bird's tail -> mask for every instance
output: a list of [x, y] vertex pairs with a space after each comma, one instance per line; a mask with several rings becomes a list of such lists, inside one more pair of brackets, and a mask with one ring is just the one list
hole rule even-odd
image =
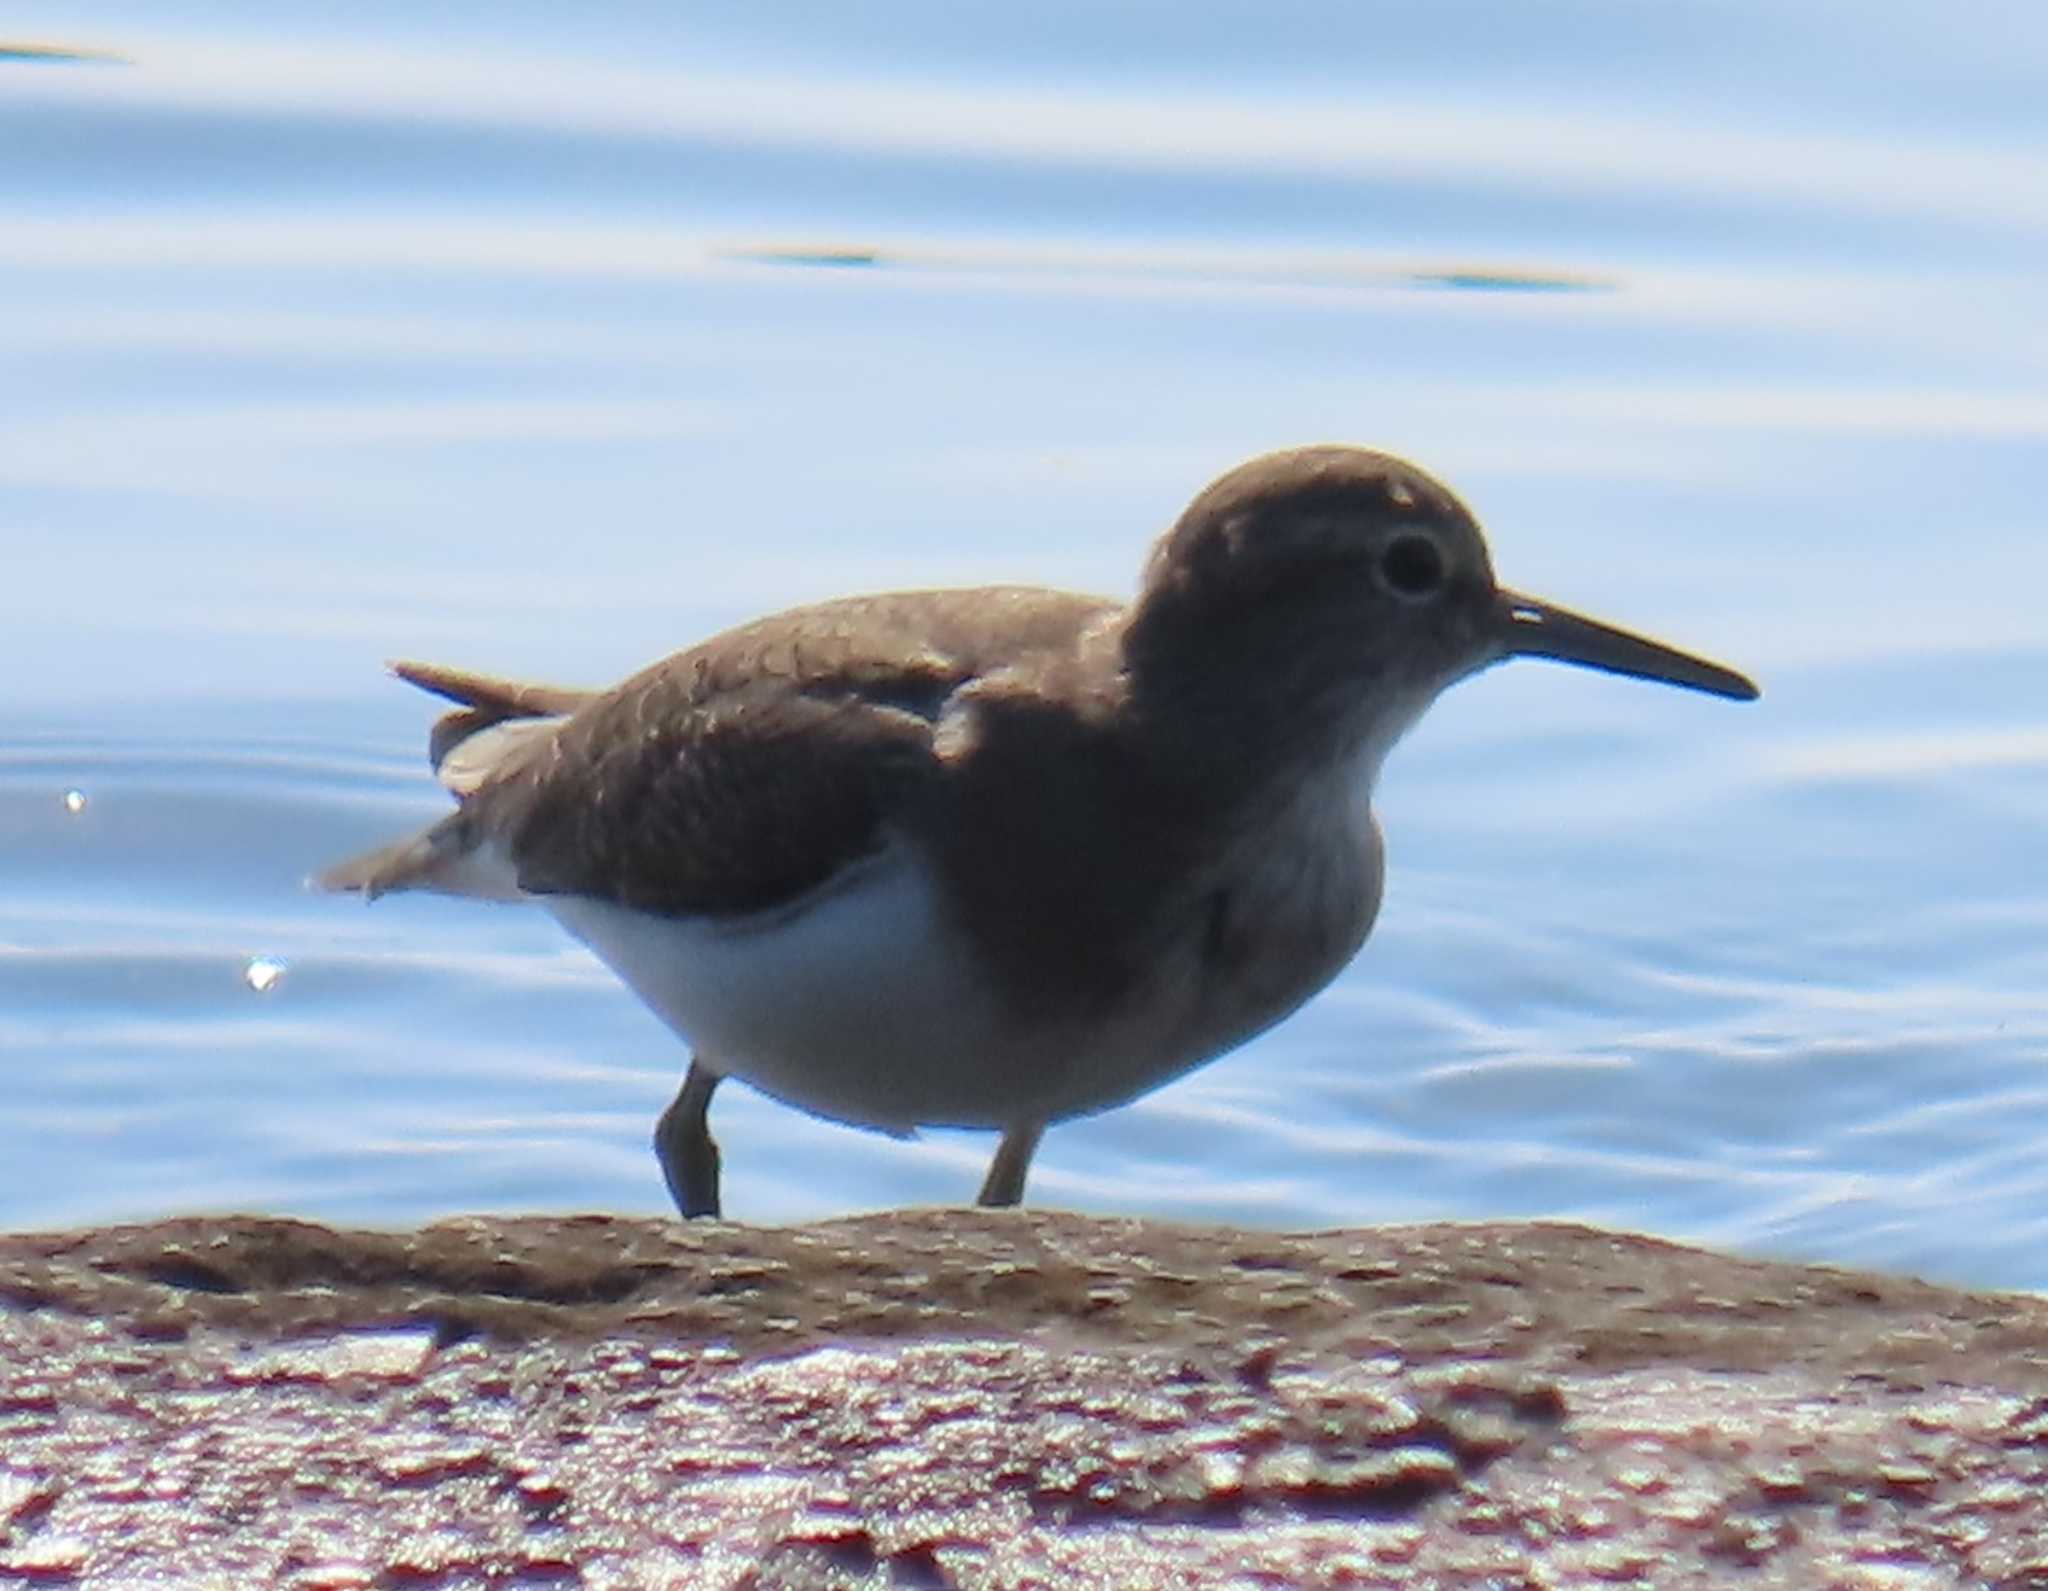
[[465, 875], [476, 872], [473, 861], [475, 846], [462, 812], [457, 811], [422, 832], [347, 859], [324, 870], [311, 880], [312, 886], [323, 891], [358, 893], [371, 900], [390, 892], [424, 889], [461, 894], [492, 893], [464, 886]]
[[563, 718], [591, 699], [594, 693], [577, 689], [513, 681], [443, 666], [402, 661], [389, 665], [396, 677], [457, 704], [460, 710], [446, 714], [433, 726], [429, 747], [430, 760], [442, 784], [460, 798], [471, 794], [516, 751], [553, 729]]
[[[590, 691], [512, 681], [436, 665], [400, 661], [389, 666], [399, 678], [459, 705], [435, 724], [430, 740], [429, 755], [441, 784], [464, 802], [526, 751], [553, 733], [564, 717], [593, 697]], [[359, 893], [370, 899], [396, 891], [426, 890], [491, 899], [522, 899], [513, 871], [468, 812], [459, 809], [426, 830], [333, 865], [310, 879], [311, 886], [327, 891]]]

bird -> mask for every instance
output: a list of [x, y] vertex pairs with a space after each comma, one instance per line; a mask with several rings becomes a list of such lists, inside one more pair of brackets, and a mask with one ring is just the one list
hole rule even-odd
[[691, 1047], [685, 1077], [653, 1133], [660, 1170], [683, 1217], [720, 1216], [721, 1157], [707, 1118], [714, 1091], [729, 1076], [818, 1117], [905, 1136], [924, 1126], [994, 1129], [1000, 1136], [977, 1203], [1015, 1206], [1046, 1127], [1125, 1104], [1228, 1052], [1289, 1016], [1340, 973], [1364, 944], [1380, 906], [1385, 854], [1371, 799], [1386, 753], [1447, 687], [1509, 657], [1547, 658], [1744, 701], [1759, 688], [1735, 670], [1498, 585], [1479, 523], [1450, 489], [1411, 462], [1364, 447], [1322, 444], [1256, 456], [1205, 486], [1152, 548], [1132, 601], [1019, 585], [854, 596], [797, 607], [721, 632], [600, 691], [527, 683], [412, 661], [389, 665], [398, 677], [455, 704], [431, 729], [428, 756], [456, 807], [428, 829], [327, 869], [315, 884], [372, 898], [405, 889], [540, 904]]

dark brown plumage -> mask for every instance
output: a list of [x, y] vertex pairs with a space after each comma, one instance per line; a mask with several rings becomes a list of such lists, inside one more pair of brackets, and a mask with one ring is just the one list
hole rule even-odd
[[1292, 1010], [1339, 971], [1369, 931], [1379, 901], [1381, 848], [1364, 802], [1386, 750], [1448, 683], [1511, 654], [1547, 655], [1735, 697], [1755, 689], [1730, 671], [1497, 588], [1479, 527], [1449, 490], [1403, 461], [1358, 449], [1322, 446], [1255, 459], [1204, 489], [1154, 550], [1134, 603], [1015, 586], [851, 598], [783, 612], [685, 649], [603, 693], [527, 685], [410, 663], [399, 674], [460, 704], [434, 727], [430, 751], [459, 809], [426, 833], [329, 871], [322, 883], [369, 894], [414, 887], [540, 899], [600, 953], [679, 1031], [709, 1047], [657, 1134], [666, 1173], [685, 1213], [716, 1211], [718, 1162], [703, 1119], [716, 1079], [730, 1070], [813, 1110], [875, 1125], [988, 1124], [1006, 1129], [984, 1201], [1014, 1201], [1043, 1124], [1121, 1101], [1229, 1048]]

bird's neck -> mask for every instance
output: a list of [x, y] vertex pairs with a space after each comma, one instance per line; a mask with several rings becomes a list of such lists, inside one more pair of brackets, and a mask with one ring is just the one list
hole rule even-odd
[[1123, 671], [1134, 732], [1207, 803], [1255, 812], [1303, 783], [1349, 782], [1365, 798], [1387, 751], [1427, 705], [1427, 697], [1412, 702], [1394, 680], [1362, 674], [1334, 637], [1258, 614], [1241, 623], [1190, 625], [1149, 622], [1141, 605], [1123, 636]]

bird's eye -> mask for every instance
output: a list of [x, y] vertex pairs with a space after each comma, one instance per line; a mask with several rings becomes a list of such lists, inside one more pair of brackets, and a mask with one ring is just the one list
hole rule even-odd
[[1424, 600], [1438, 593], [1446, 580], [1447, 568], [1443, 553], [1434, 539], [1420, 532], [1403, 532], [1393, 537], [1381, 551], [1378, 564], [1380, 579], [1395, 596], [1412, 601]]

